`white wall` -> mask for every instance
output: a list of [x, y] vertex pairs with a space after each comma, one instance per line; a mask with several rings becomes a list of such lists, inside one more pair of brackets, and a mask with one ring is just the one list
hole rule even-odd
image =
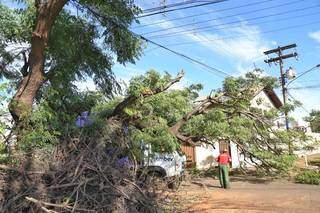
[[[212, 146], [206, 145], [197, 146], [195, 147], [196, 157], [196, 167], [199, 169], [206, 169], [217, 165], [216, 159], [220, 153], [219, 152], [219, 143], [217, 142], [213, 145], [215, 145], [215, 150]], [[240, 156], [237, 149], [237, 145], [236, 144], [231, 142], [230, 144], [231, 152], [232, 168], [236, 168], [240, 166]]]
[[215, 150], [212, 146], [206, 145], [197, 146], [195, 147], [196, 159], [196, 167], [199, 169], [206, 169], [213, 166], [217, 165], [215, 158], [217, 158], [219, 154], [219, 144], [217, 143], [215, 143]]
[[250, 102], [251, 106], [257, 108], [264, 110], [269, 110], [274, 107], [273, 104], [264, 91], [262, 91], [258, 93]]
[[232, 142], [230, 142], [231, 153], [232, 167], [233, 168], [238, 168], [240, 165], [240, 155], [236, 144]]

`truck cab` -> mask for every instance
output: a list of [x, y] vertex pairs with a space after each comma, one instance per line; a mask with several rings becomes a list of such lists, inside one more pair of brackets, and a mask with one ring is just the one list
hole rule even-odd
[[144, 155], [142, 164], [141, 164], [140, 168], [143, 173], [147, 175], [147, 178], [160, 178], [167, 181], [168, 187], [173, 189], [178, 187], [181, 181], [184, 174], [185, 167], [186, 161], [186, 156], [181, 154], [176, 151], [172, 153], [152, 153], [150, 146], [145, 146], [143, 150]]

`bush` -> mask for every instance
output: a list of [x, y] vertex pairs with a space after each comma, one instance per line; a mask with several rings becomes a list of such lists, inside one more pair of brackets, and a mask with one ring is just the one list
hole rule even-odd
[[307, 184], [320, 185], [320, 173], [319, 171], [311, 170], [305, 170], [301, 172], [295, 177], [296, 182], [301, 183]]

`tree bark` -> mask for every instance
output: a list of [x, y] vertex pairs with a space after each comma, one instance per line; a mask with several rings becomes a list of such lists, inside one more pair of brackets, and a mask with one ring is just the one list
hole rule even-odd
[[204, 113], [208, 110], [216, 106], [222, 106], [223, 104], [221, 100], [220, 99], [224, 94], [225, 93], [221, 93], [216, 96], [217, 97], [212, 97], [210, 96], [205, 99], [201, 101], [201, 103], [196, 106], [182, 118], [172, 126], [169, 129], [170, 133], [176, 136], [180, 141], [184, 142], [189, 143], [193, 141], [194, 137], [190, 136], [190, 137], [182, 135], [180, 132], [181, 127], [186, 123], [193, 117]]
[[11, 101], [9, 107], [10, 112], [16, 122], [20, 122], [26, 118], [32, 110], [33, 102], [37, 92], [45, 81], [44, 74], [45, 53], [45, 49], [49, 38], [49, 34], [55, 20], [58, 15], [68, 0], [50, 0], [46, 3], [41, 3], [36, 1], [37, 14], [35, 27], [32, 33], [31, 44], [31, 52], [30, 50], [28, 65], [29, 63], [29, 72], [23, 78], [19, 84], [17, 91]]

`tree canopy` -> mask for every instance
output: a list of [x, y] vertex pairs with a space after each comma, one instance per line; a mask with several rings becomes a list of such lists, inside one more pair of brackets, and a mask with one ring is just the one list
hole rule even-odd
[[[175, 78], [168, 74], [162, 75], [152, 69], [145, 75], [136, 77], [131, 80], [124, 99], [117, 99], [116, 103], [106, 105], [104, 116], [108, 118], [109, 123], [120, 122], [122, 127], [128, 127], [131, 140], [137, 144], [142, 141], [150, 144], [156, 152], [170, 152], [180, 148], [181, 144], [198, 145], [204, 143], [213, 145], [217, 140], [222, 139], [236, 143], [240, 151], [249, 158], [259, 160], [264, 167], [280, 169], [288, 168], [294, 158], [288, 154], [288, 145], [294, 141], [298, 144], [305, 139], [304, 134], [293, 130], [287, 131], [275, 128], [275, 121], [283, 110], [274, 108], [266, 111], [252, 107], [251, 100], [256, 94], [264, 89], [272, 89], [276, 84], [276, 79], [268, 77], [262, 77], [256, 72], [249, 73], [244, 77], [234, 77], [226, 78], [222, 88], [213, 91], [206, 97], [199, 97], [199, 91], [203, 89], [201, 85], [192, 85], [181, 90], [173, 90], [169, 88], [183, 77], [182, 71]], [[286, 108], [293, 110], [291, 106]]]
[[309, 116], [306, 117], [305, 120], [310, 123], [311, 130], [314, 132], [320, 133], [320, 111], [318, 110], [312, 110], [309, 115]]
[[140, 11], [131, 0], [121, 1], [102, 2], [98, 0], [86, 1], [49, 0], [45, 3], [24, 1], [22, 9], [12, 9], [0, 3], [0, 14], [2, 18], [0, 22], [0, 78], [4, 77], [17, 83], [16, 93], [10, 105], [10, 111], [17, 122], [22, 115], [30, 112], [34, 100], [44, 86], [56, 88], [56, 89], [70, 87], [76, 81], [91, 77], [104, 94], [110, 97], [113, 93], [118, 91], [119, 87], [112, 72], [111, 67], [115, 61], [122, 64], [129, 62], [133, 63], [135, 59], [139, 57], [141, 50], [141, 42], [138, 37], [129, 30], [131, 23], [136, 21], [135, 16]]

